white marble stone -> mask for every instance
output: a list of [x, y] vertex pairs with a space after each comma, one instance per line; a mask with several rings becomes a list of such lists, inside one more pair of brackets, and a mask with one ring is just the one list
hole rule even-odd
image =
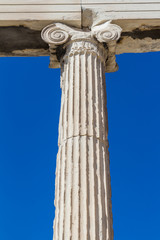
[[68, 20], [69, 22], [72, 18], [74, 25], [80, 24], [82, 17], [84, 11], [89, 9], [96, 14], [102, 12], [106, 12], [106, 20], [129, 19], [160, 19], [160, 0], [99, 0], [45, 0], [47, 1], [39, 0], [0, 0], [0, 20], [7, 20], [20, 21], [31, 20], [29, 21], [38, 20], [43, 20], [62, 21], [64, 22]]
[[64, 52], [61, 56], [61, 85], [62, 91], [61, 108], [59, 128], [59, 149], [57, 157], [56, 184], [55, 202], [56, 210], [54, 224], [54, 240], [86, 240], [90, 239], [95, 240], [113, 240], [112, 217], [110, 175], [109, 164], [108, 141], [108, 126], [107, 119], [106, 98], [105, 75], [106, 61], [108, 54], [108, 49], [101, 43], [107, 43], [118, 40], [122, 29], [118, 26], [107, 22], [101, 25], [96, 25], [92, 26], [91, 31], [84, 31], [72, 28], [62, 24], [53, 24], [46, 27], [42, 32], [42, 38], [49, 44], [51, 49], [54, 49], [61, 44]]
[[[44, 0], [0, 0], [0, 28], [1, 36], [0, 45], [4, 46], [5, 38], [3, 41], [3, 32], [6, 30], [2, 27], [9, 27], [8, 34], [10, 30], [15, 36], [17, 32], [15, 27], [23, 28], [26, 30], [40, 31], [46, 26], [54, 22], [60, 22], [75, 27], [85, 29], [90, 29], [94, 22], [102, 23], [108, 20], [112, 20], [112, 22], [120, 26], [123, 30], [122, 37], [116, 46], [112, 46], [109, 50], [109, 58], [106, 70], [108, 72], [112, 72], [118, 69], [116, 65], [114, 57], [115, 53], [118, 54], [132, 52], [140, 52], [160, 51], [160, 40], [159, 36], [160, 22], [160, 0]], [[23, 41], [26, 42], [26, 36], [18, 45], [13, 42], [13, 46], [11, 46], [11, 51], [6, 51], [5, 47], [0, 48], [0, 56], [47, 56], [49, 52], [48, 49], [33, 47], [28, 44], [22, 50]], [[53, 65], [55, 56], [53, 56], [50, 66], [55, 67], [59, 66], [57, 60], [57, 63]], [[21, 35], [25, 35], [23, 31]], [[144, 31], [144, 35], [140, 33]], [[27, 41], [31, 42], [31, 38]], [[12, 42], [12, 37], [9, 41]], [[158, 32], [158, 35], [154, 32]], [[29, 38], [28, 34], [27, 38]]]

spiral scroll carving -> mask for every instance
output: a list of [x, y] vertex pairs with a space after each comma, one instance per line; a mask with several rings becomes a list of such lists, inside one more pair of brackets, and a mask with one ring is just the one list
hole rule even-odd
[[[54, 23], [47, 26], [41, 31], [41, 36], [44, 41], [49, 44], [49, 48], [51, 57], [51, 62], [50, 66], [54, 68], [59, 67], [61, 57], [65, 58], [72, 55], [82, 53], [91, 53], [97, 55], [105, 64], [107, 59], [107, 69], [111, 69], [117, 71], [117, 66], [115, 60], [115, 51], [116, 41], [120, 38], [122, 29], [119, 25], [113, 24], [109, 21], [103, 22], [102, 20], [97, 22], [92, 25], [90, 31], [88, 30], [79, 29], [72, 27], [66, 25], [62, 23]], [[100, 43], [107, 43], [107, 47], [102, 44]], [[62, 45], [62, 51], [60, 50], [59, 45]], [[93, 46], [90, 48], [91, 44]]]
[[60, 45], [65, 43], [65, 41], [66, 43], [69, 37], [69, 34], [64, 30], [56, 26], [50, 25], [48, 26], [47, 27], [43, 29], [42, 34], [42, 39], [49, 44]]
[[107, 30], [106, 32], [105, 30], [103, 31], [96, 32], [98, 33], [95, 35], [98, 41], [101, 42], [108, 42], [110, 41], [119, 39], [119, 35], [117, 31], [113, 31], [113, 30], [111, 31]]
[[106, 43], [114, 40], [118, 40], [120, 38], [122, 29], [117, 25], [113, 24], [112, 24], [109, 22], [111, 21], [107, 22], [101, 25], [96, 26], [92, 28], [93, 35], [96, 37], [99, 42], [106, 42]]

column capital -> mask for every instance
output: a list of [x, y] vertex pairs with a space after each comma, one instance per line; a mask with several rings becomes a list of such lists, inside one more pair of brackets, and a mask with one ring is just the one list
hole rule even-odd
[[[47, 26], [43, 29], [41, 35], [43, 40], [49, 44], [51, 54], [51, 58], [50, 67], [55, 68], [55, 67], [59, 67], [59, 62], [60, 60], [58, 56], [58, 52], [63, 52], [63, 51], [69, 43], [78, 41], [79, 42], [92, 42], [95, 44], [104, 46], [103, 45], [99, 43], [105, 43], [106, 45], [105, 47], [108, 51], [107, 57], [106, 71], [109, 72], [116, 71], [117, 69], [117, 65], [115, 61], [115, 55], [116, 41], [120, 38], [122, 29], [118, 25], [114, 24], [112, 24], [110, 20], [106, 22], [101, 24], [92, 25], [91, 30], [85, 30], [73, 28], [61, 23], [54, 23]], [[61, 47], [62, 51], [59, 51]]]

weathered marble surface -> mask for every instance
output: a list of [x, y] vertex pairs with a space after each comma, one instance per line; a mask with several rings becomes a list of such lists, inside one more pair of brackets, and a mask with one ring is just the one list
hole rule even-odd
[[[160, 0], [98, 0], [44, 0], [46, 1], [40, 0], [0, 0], [0, 20], [52, 20], [59, 21], [73, 20], [77, 25], [81, 20], [81, 11], [85, 11], [85, 9], [90, 9], [98, 13], [102, 11], [106, 13], [106, 20], [113, 19], [153, 19], [160, 18]], [[83, 25], [87, 24], [85, 16]]]
[[[91, 28], [93, 23], [102, 21], [103, 22], [107, 20], [113, 20], [112, 22], [120, 26], [123, 30], [121, 37], [116, 46], [115, 53], [118, 54], [132, 52], [143, 52], [160, 51], [160, 0], [81, 0], [45, 0], [47, 1], [39, 0], [0, 0], [0, 56], [45, 56], [49, 55], [49, 50], [47, 45], [41, 40], [40, 35], [41, 30], [47, 25], [57, 21], [79, 28]], [[112, 71], [111, 67], [108, 71]]]
[[83, 31], [79, 29], [71, 28], [63, 24], [52, 24], [44, 28], [42, 32], [42, 38], [49, 44], [51, 52], [57, 48], [60, 53], [59, 58], [61, 65], [61, 85], [62, 91], [60, 121], [59, 124], [59, 149], [57, 157], [56, 182], [55, 203], [56, 210], [54, 224], [54, 240], [85, 240], [89, 239], [96, 240], [113, 240], [111, 192], [108, 145], [108, 125], [107, 120], [106, 97], [105, 76], [106, 60], [108, 56], [108, 50], [104, 47], [104, 43], [108, 44], [119, 39], [122, 29], [118, 26], [107, 21], [106, 23], [97, 26], [93, 26], [90, 31]]

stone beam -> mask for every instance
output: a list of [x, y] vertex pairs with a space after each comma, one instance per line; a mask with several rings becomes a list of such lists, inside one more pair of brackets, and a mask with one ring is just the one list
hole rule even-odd
[[40, 38], [40, 32], [45, 26], [57, 21], [75, 27], [83, 29], [90, 29], [94, 22], [102, 23], [108, 20], [112, 20], [112, 23], [120, 26], [123, 30], [120, 40], [118, 42], [115, 50], [116, 54], [135, 52], [143, 52], [160, 51], [160, 0], [88, 0], [45, 0], [47, 1], [39, 0], [0, 0], [0, 32], [1, 36], [0, 41], [0, 56], [49, 56], [49, 50], [46, 44], [44, 44]]
[[[49, 56], [49, 50], [48, 45], [43, 42], [41, 38], [41, 31], [43, 27], [47, 25], [45, 22], [30, 22], [26, 23], [22, 22], [14, 23], [14, 27], [11, 23], [4, 21], [2, 25], [0, 22], [0, 36], [1, 34], [0, 43], [0, 56]], [[116, 46], [116, 54], [129, 53], [134, 53], [153, 52], [160, 51], [160, 20], [113, 20], [112, 22], [120, 26], [123, 30], [121, 37]]]

